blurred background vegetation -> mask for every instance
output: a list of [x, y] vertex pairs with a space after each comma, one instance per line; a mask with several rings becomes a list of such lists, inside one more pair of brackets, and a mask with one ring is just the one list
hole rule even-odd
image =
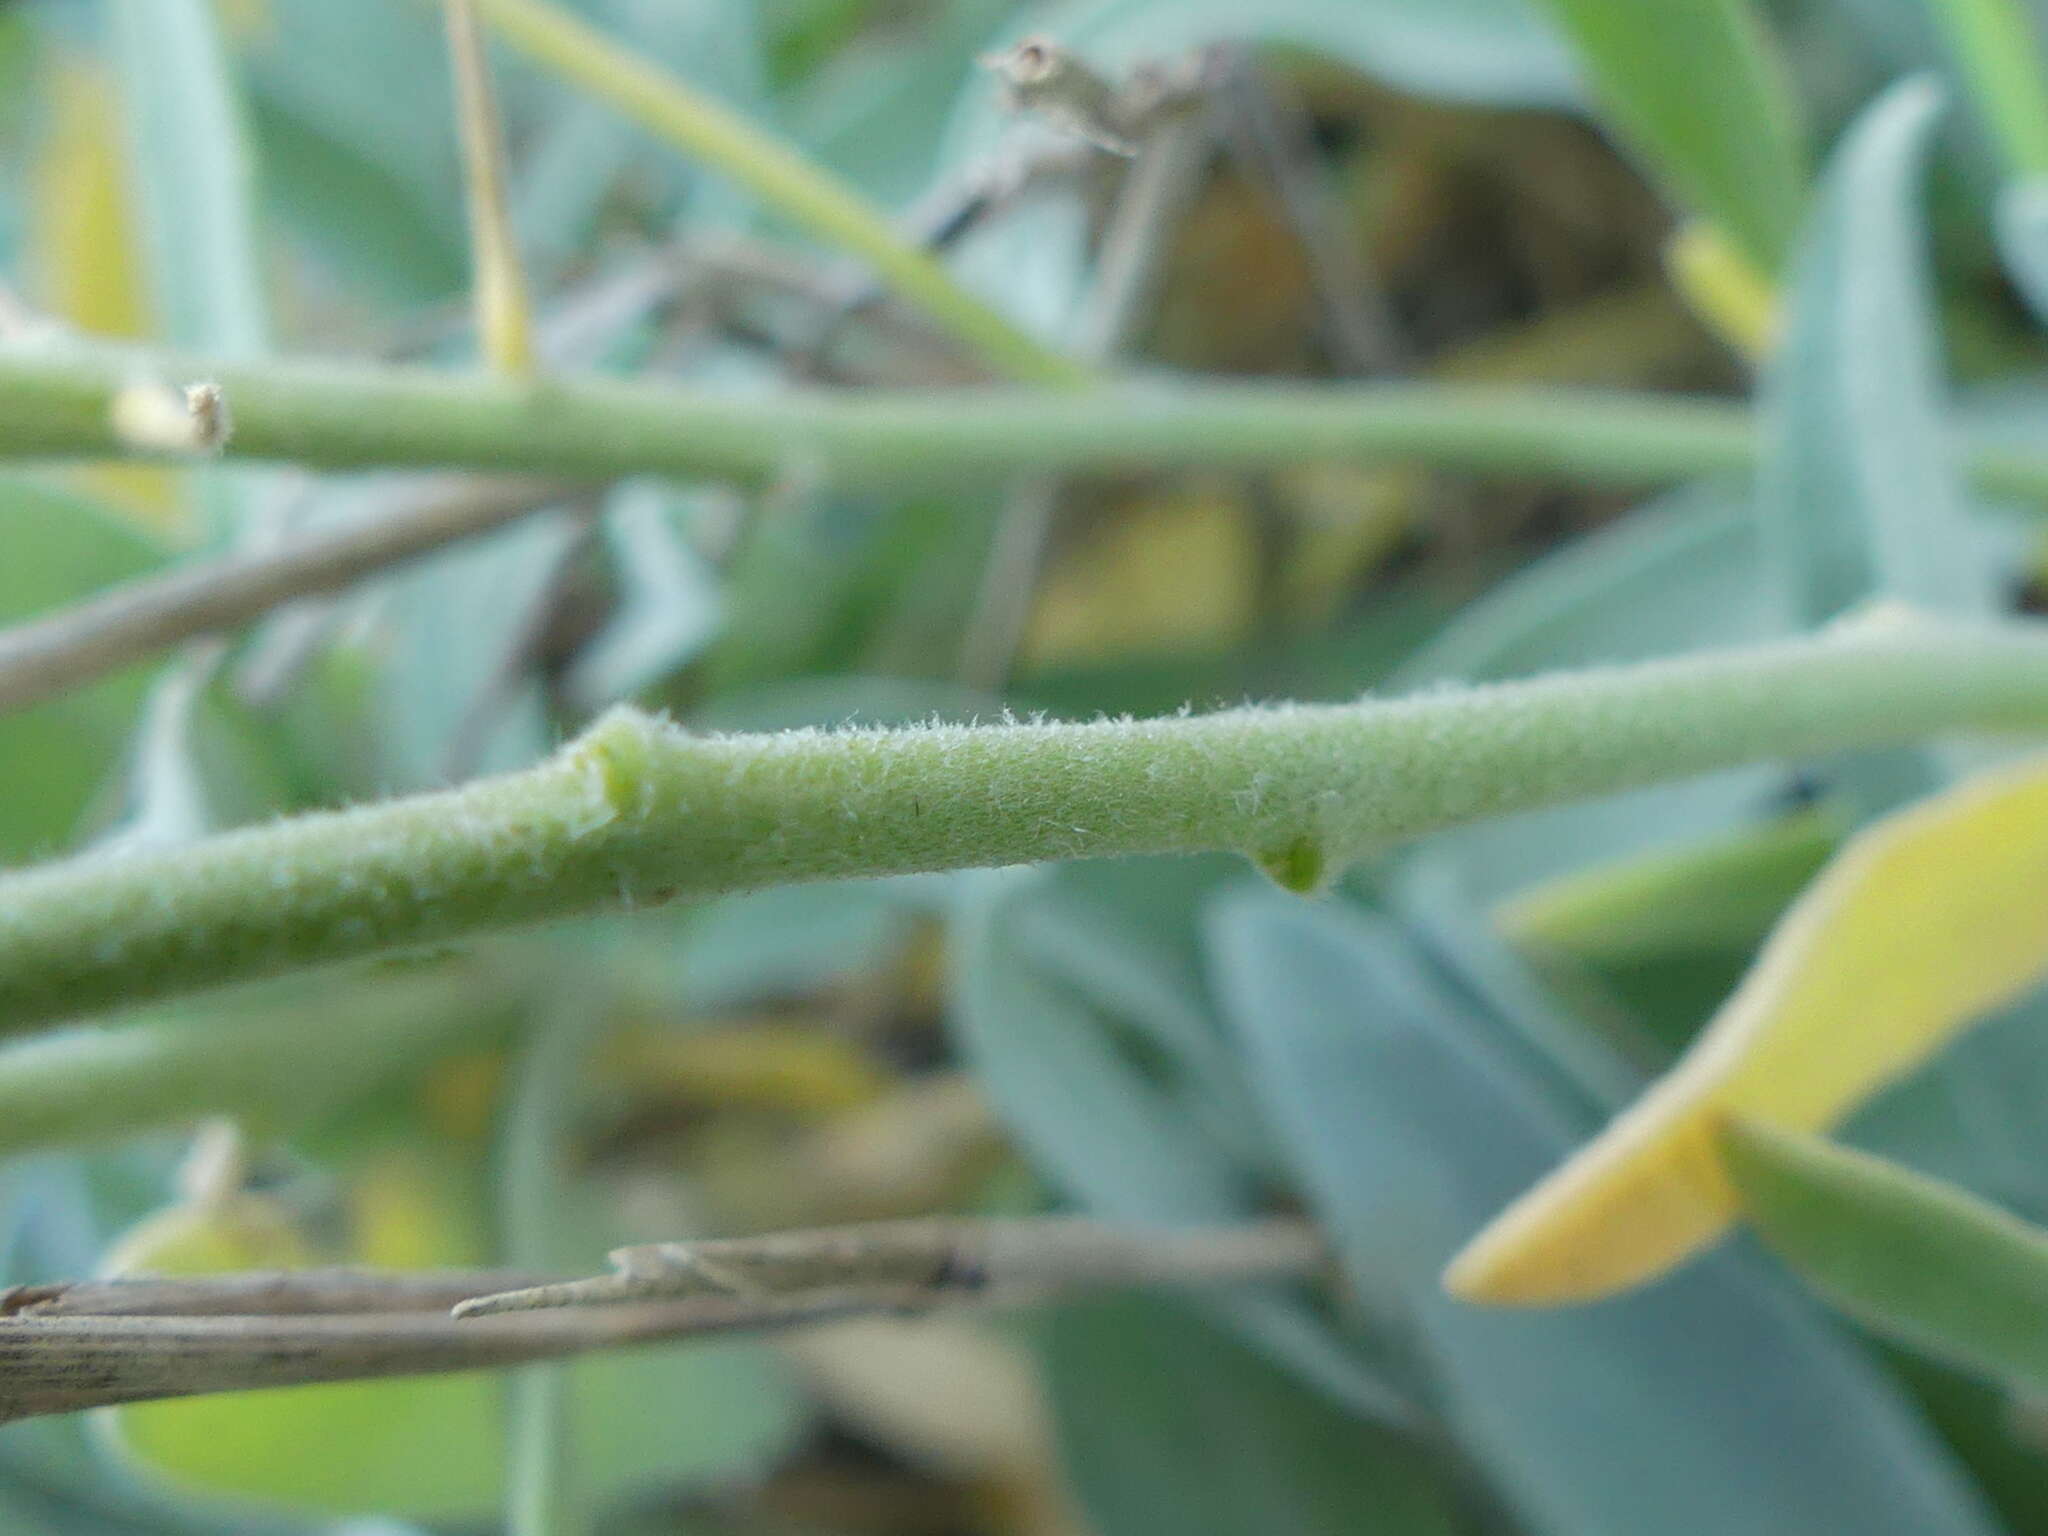
[[[1110, 1299], [1014, 1316], [860, 1323], [578, 1364], [564, 1473], [602, 1530], [699, 1536], [1462, 1533], [2048, 1532], [2048, 1428], [2037, 1403], [1822, 1319], [1793, 1283], [1740, 1243], [1646, 1295], [1547, 1318], [1481, 1316], [1438, 1295], [1434, 1273], [1451, 1248], [1685, 1042], [1846, 828], [1949, 769], [1904, 756], [1789, 772], [1759, 768], [1449, 835], [1351, 876], [1328, 908], [1292, 906], [1237, 859], [1142, 862], [791, 889], [600, 922], [162, 1009], [58, 1048], [106, 1050], [83, 1091], [40, 1040], [0, 1052], [0, 1279], [318, 1263], [592, 1265], [612, 1242], [923, 1213], [1076, 1207], [1146, 1221], [1314, 1205], [1344, 1247], [1353, 1294]], [[996, 491], [849, 494], [798, 449], [765, 491], [635, 480], [575, 499], [212, 644], [0, 718], [0, 861], [169, 844], [283, 811], [379, 798], [531, 762], [608, 702], [633, 697], [702, 730], [1043, 713], [1073, 719], [1490, 678], [1768, 636], [1914, 584], [1846, 560], [1784, 602], [1787, 571], [1815, 568], [1772, 483], [1891, 474], [1956, 418], [1987, 442], [2038, 440], [2047, 353], [2013, 277], [2048, 268], [2048, 244], [1994, 208], [2023, 163], [1925, 0], [1788, 0], [1762, 8], [1814, 161], [1899, 76], [1928, 70], [1952, 83], [1927, 191], [1882, 144], [1829, 183], [1843, 258], [1792, 294], [1784, 381], [1764, 398], [1765, 475], [1627, 492], [1397, 464], [1044, 477]], [[1617, 149], [1592, 101], [1677, 95], [1698, 60], [1646, 58], [1590, 92], [1550, 11], [1507, 0], [575, 0], [602, 31], [829, 166], [1047, 343], [1145, 375], [1417, 380], [1748, 395], [1770, 277], [1681, 242], [1671, 163]], [[0, 10], [0, 262], [20, 345], [96, 332], [245, 357], [310, 353], [467, 367], [473, 358], [460, 166], [440, 18], [413, 0], [21, 0]], [[495, 57], [545, 366], [653, 374], [734, 393], [975, 383], [983, 366], [846, 259], [528, 60]], [[490, 1530], [525, 1443], [500, 1378], [468, 1376], [167, 1404], [0, 1429], [0, 1526], [20, 1534]], [[13, 467], [0, 481], [0, 618], [23, 618], [181, 558], [445, 498], [446, 478], [127, 466]], [[2039, 1217], [2048, 1213], [2048, 1018], [2028, 1003], [1868, 1112], [1855, 1136]], [[1006, 115], [979, 57], [1036, 32], [1105, 70], [1202, 67], [1190, 101], [1128, 157]], [[2026, 607], [2038, 578], [2033, 511], [1956, 494], [1980, 607]], [[238, 1126], [232, 1190], [180, 1182], [195, 1124]], [[1912, 349], [1938, 321], [1952, 407]]]

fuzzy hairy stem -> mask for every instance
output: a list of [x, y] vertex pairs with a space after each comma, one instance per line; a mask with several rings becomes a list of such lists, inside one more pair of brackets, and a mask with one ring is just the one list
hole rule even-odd
[[14, 1029], [99, 1008], [560, 918], [779, 884], [1099, 856], [1241, 850], [1290, 885], [1311, 886], [1364, 853], [1444, 827], [1745, 763], [1893, 743], [1958, 729], [2021, 731], [2048, 729], [2048, 628], [2026, 624], [1975, 630], [1896, 621], [1772, 645], [1381, 702], [1244, 709], [1189, 718], [698, 737], [629, 709], [617, 710], [542, 765], [457, 789], [232, 832], [174, 850], [60, 864], [0, 880], [0, 1028]]

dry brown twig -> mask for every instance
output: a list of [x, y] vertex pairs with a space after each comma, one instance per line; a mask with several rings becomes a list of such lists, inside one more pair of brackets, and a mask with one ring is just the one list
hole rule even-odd
[[1210, 1228], [1152, 1229], [1061, 1218], [915, 1220], [620, 1250], [618, 1274], [563, 1282], [514, 1272], [389, 1273], [328, 1270], [173, 1278], [144, 1277], [19, 1287], [0, 1296], [0, 1422], [91, 1407], [207, 1393], [514, 1365], [638, 1343], [783, 1327], [861, 1313], [914, 1313], [962, 1302], [1023, 1301], [1094, 1287], [1203, 1286], [1303, 1279], [1321, 1271], [1327, 1257], [1320, 1237], [1306, 1221], [1278, 1218]]
[[1184, 109], [1204, 95], [1212, 83], [1212, 59], [1199, 53], [1173, 66], [1149, 66], [1133, 71], [1126, 80], [1112, 82], [1087, 61], [1050, 37], [1031, 35], [1004, 52], [984, 56], [980, 63], [1002, 82], [1006, 107], [1012, 112], [1036, 116], [1060, 132], [1118, 155], [1134, 156], [1161, 119]]
[[188, 639], [233, 628], [295, 598], [323, 593], [496, 527], [582, 492], [581, 483], [524, 478], [462, 479], [376, 518], [306, 534], [242, 554], [198, 561], [106, 589], [85, 601], [0, 632], [0, 710], [17, 708], [63, 691]]

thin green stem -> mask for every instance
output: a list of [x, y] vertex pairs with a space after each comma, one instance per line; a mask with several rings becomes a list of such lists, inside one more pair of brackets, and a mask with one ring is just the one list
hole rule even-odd
[[498, 35], [548, 70], [575, 83], [629, 118], [744, 185], [792, 223], [864, 260], [904, 299], [963, 341], [1002, 376], [1039, 384], [1082, 385], [1094, 376], [1089, 369], [1039, 342], [957, 284], [934, 259], [908, 242], [863, 197], [784, 143], [545, 0], [477, 0], [478, 8]]
[[57, 865], [0, 880], [0, 1027], [15, 1029], [108, 1006], [554, 919], [777, 884], [1115, 855], [1237, 849], [1276, 869], [1333, 871], [1372, 851], [1440, 828], [1735, 765], [1907, 741], [1945, 730], [2048, 730], [2048, 628], [1905, 625], [1386, 702], [1237, 710], [1199, 718], [698, 737], [628, 709], [616, 712], [541, 766], [449, 791], [247, 829], [167, 851]]
[[[501, 1133], [503, 1247], [511, 1267], [544, 1273], [575, 1266], [587, 1227], [567, 1173], [570, 1136], [589, 1049], [603, 1013], [587, 999], [565, 994], [533, 1020], [517, 1066]], [[524, 1365], [507, 1379], [506, 1536], [587, 1536], [592, 1514], [577, 1475], [582, 1448], [574, 1444], [574, 1367], [567, 1362]]]
[[2048, 176], [2048, 69], [2033, 16], [2015, 0], [1930, 0], [1930, 9], [1945, 35], [1973, 102], [2013, 176]]
[[[763, 482], [794, 470], [853, 484], [997, 484], [1020, 471], [1286, 464], [1304, 459], [1417, 459], [1469, 469], [1645, 484], [1746, 467], [1753, 455], [1746, 415], [1734, 405], [1678, 398], [1432, 385], [1115, 387], [1085, 393], [1001, 388], [885, 393], [781, 392], [753, 397], [587, 375], [514, 382], [486, 375], [320, 363], [229, 364], [117, 346], [0, 353], [0, 457], [102, 457], [136, 453], [112, 426], [113, 399], [138, 378], [219, 383], [234, 424], [226, 455], [331, 470], [444, 466], [545, 473], [605, 480], [641, 473]], [[2048, 489], [2048, 454], [2028, 458], [2038, 488]]]
[[[123, 438], [113, 423], [115, 397], [138, 380], [218, 383], [234, 426], [224, 456], [325, 470], [456, 468], [606, 481], [640, 473], [761, 483], [794, 471], [854, 487], [998, 485], [1019, 472], [1285, 466], [1306, 460], [1421, 463], [1461, 471], [1639, 487], [1750, 469], [1757, 455], [1749, 411], [1729, 401], [1603, 391], [1433, 384], [1108, 386], [1085, 394], [1017, 388], [873, 393], [794, 391], [748, 397], [584, 374], [521, 382], [481, 375], [331, 362], [230, 363], [127, 346], [78, 344], [60, 350], [0, 350], [0, 459], [160, 457]], [[1961, 456], [1981, 490], [2048, 501], [2048, 451], [1964, 439]]]
[[481, 352], [493, 369], [519, 378], [532, 374], [536, 364], [531, 303], [508, 204], [503, 134], [474, 0], [442, 0], [455, 90], [458, 135], [462, 148], [472, 269], [472, 300]]

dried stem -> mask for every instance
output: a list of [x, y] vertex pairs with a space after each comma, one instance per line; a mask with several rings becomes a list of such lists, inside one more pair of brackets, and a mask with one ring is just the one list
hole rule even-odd
[[453, 1309], [457, 1318], [703, 1296], [763, 1298], [837, 1293], [869, 1309], [912, 1309], [930, 1305], [949, 1294], [1007, 1290], [1035, 1291], [1070, 1286], [1137, 1286], [1173, 1280], [1216, 1282], [1303, 1274], [1322, 1262], [1324, 1248], [1314, 1230], [1302, 1222], [1283, 1220], [1211, 1231], [1141, 1233], [1083, 1220], [903, 1220], [748, 1238], [640, 1245], [613, 1252], [614, 1274], [521, 1288], [466, 1299]]
[[863, 1312], [917, 1312], [961, 1301], [1019, 1300], [1101, 1286], [1199, 1286], [1307, 1278], [1324, 1267], [1324, 1247], [1312, 1228], [1291, 1218], [1192, 1230], [1125, 1228], [1054, 1218], [986, 1223], [946, 1218], [712, 1243], [722, 1262], [767, 1283], [744, 1291], [704, 1289], [661, 1297], [456, 1319], [448, 1309], [468, 1298], [533, 1283], [534, 1277], [507, 1272], [396, 1274], [326, 1271], [104, 1281], [19, 1288], [0, 1300], [0, 1420], [201, 1393], [513, 1365], [643, 1342], [780, 1327]]
[[0, 711], [15, 708], [55, 695], [188, 639], [236, 627], [294, 599], [331, 591], [573, 496], [583, 489], [579, 483], [520, 479], [459, 482], [376, 519], [304, 534], [254, 550], [181, 566], [106, 589], [78, 604], [0, 632]]

